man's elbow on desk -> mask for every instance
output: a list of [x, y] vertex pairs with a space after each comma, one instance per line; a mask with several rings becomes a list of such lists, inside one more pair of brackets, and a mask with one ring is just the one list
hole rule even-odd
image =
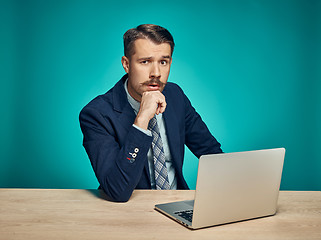
[[128, 202], [130, 198], [130, 196], [128, 197], [121, 197], [113, 198], [107, 195], [106, 201], [107, 200], [112, 202], [116, 202], [123, 203]]
[[105, 188], [101, 186], [98, 188], [100, 189], [104, 192], [105, 196], [104, 198], [108, 201], [117, 202], [125, 202], [129, 201], [130, 198], [132, 194], [133, 190], [131, 191], [127, 190], [123, 191], [118, 190], [120, 189], [115, 189], [113, 190]]

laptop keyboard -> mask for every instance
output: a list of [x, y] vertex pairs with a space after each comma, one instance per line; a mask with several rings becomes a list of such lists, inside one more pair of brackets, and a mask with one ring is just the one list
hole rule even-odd
[[183, 211], [179, 211], [174, 213], [181, 217], [185, 219], [190, 222], [192, 222], [193, 210], [187, 210]]

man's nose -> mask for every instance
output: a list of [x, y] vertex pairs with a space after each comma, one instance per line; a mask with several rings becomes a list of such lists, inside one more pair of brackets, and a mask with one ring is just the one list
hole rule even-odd
[[156, 62], [152, 64], [150, 73], [150, 77], [153, 78], [159, 78], [161, 75], [160, 69], [158, 63]]

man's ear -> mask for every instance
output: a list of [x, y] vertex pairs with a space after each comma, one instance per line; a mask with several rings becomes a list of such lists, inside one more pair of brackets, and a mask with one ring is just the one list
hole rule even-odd
[[126, 73], [130, 72], [129, 71], [129, 59], [125, 56], [123, 56], [121, 60], [121, 62]]

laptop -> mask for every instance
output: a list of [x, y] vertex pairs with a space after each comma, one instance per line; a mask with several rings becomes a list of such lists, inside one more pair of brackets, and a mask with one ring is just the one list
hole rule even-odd
[[274, 215], [277, 209], [277, 203], [285, 153], [285, 148], [272, 149], [242, 152], [205, 155], [201, 156], [199, 160], [197, 181], [195, 195], [193, 200], [182, 201], [155, 205], [155, 209], [178, 222], [191, 229], [196, 229], [229, 223], [269, 216]]

